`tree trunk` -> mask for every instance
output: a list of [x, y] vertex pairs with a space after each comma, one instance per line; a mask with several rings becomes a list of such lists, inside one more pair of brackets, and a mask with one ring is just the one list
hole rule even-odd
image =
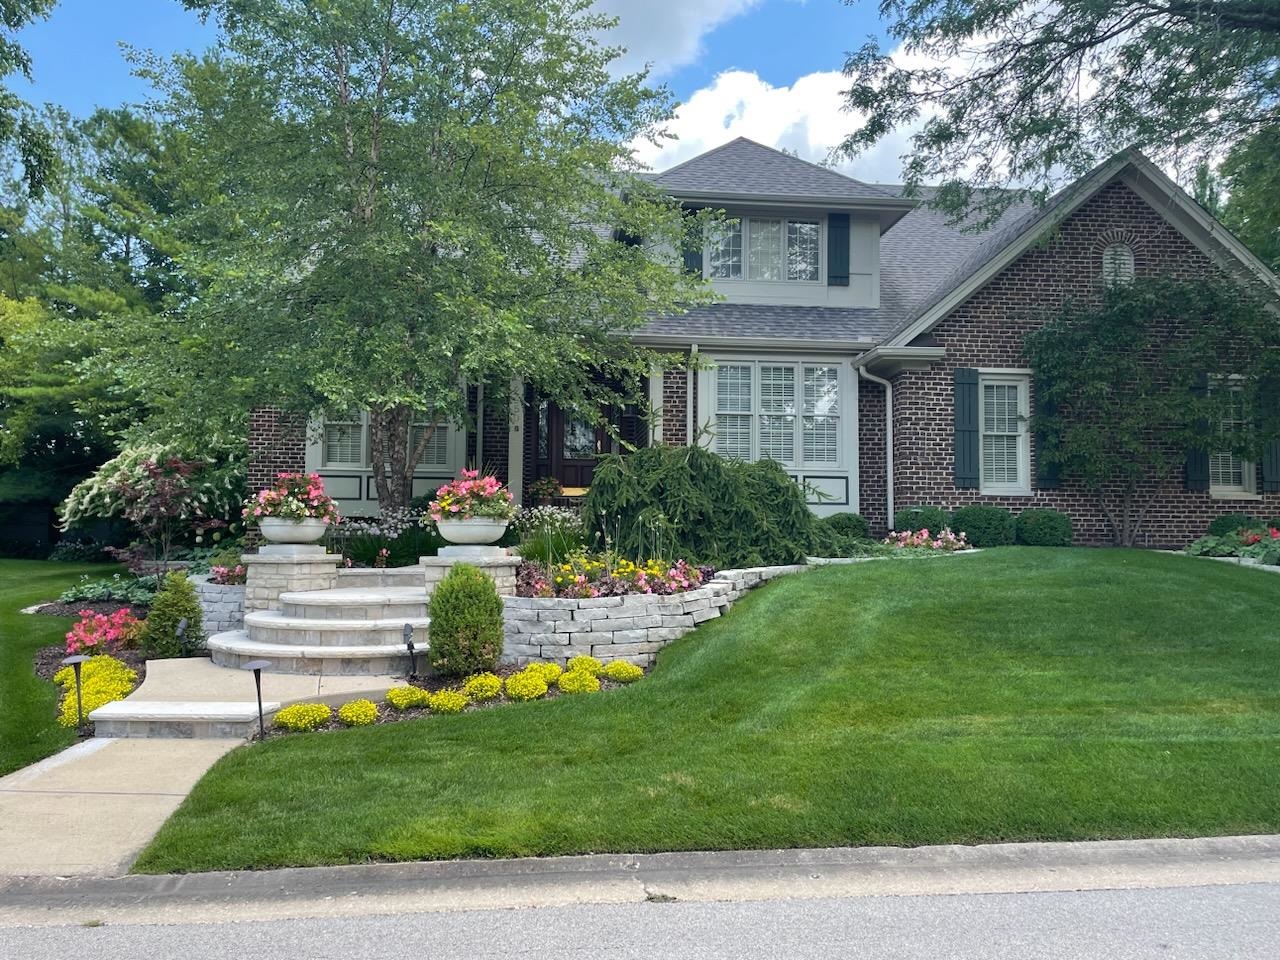
[[371, 461], [380, 513], [396, 510], [407, 510], [412, 496], [412, 480], [417, 457], [409, 449], [413, 410], [406, 405], [388, 408], [370, 410]]

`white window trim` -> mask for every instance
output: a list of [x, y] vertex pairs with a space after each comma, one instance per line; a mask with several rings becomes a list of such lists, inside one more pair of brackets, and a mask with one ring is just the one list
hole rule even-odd
[[[1031, 481], [1031, 440], [1029, 426], [1030, 371], [1023, 369], [980, 369], [978, 386], [979, 450], [979, 495], [1002, 496], [1032, 496]], [[1014, 484], [994, 484], [986, 482], [984, 475], [985, 451], [984, 410], [984, 387], [989, 384], [1012, 384], [1018, 387], [1018, 433], [1017, 450], [1018, 482]]]
[[[740, 224], [741, 237], [742, 275], [738, 277], [716, 277], [711, 275], [711, 267], [713, 243], [709, 237], [705, 242], [703, 252], [703, 278], [718, 284], [761, 284], [792, 287], [820, 287], [825, 285], [827, 248], [826, 240], [827, 230], [827, 218], [821, 215], [807, 216], [757, 213], [741, 215], [735, 218]], [[752, 219], [765, 220], [778, 220], [782, 221], [783, 247], [783, 269], [786, 270], [786, 246], [789, 223], [816, 223], [818, 227], [818, 260], [817, 277], [813, 280], [793, 280], [785, 278], [777, 280], [758, 279], [750, 276], [750, 223]]]
[[[1209, 492], [1212, 499], [1223, 500], [1258, 501], [1264, 499], [1257, 488], [1257, 479], [1258, 467], [1257, 463], [1241, 458], [1242, 486], [1236, 487], [1210, 484]], [[1238, 377], [1231, 376], [1226, 379], [1239, 381]], [[1210, 460], [1215, 455], [1211, 451]], [[1229, 386], [1228, 389], [1238, 389]], [[1213, 389], [1212, 382], [1209, 389]]]

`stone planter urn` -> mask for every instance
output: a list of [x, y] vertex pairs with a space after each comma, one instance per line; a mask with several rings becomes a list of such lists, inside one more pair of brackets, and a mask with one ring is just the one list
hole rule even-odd
[[307, 544], [316, 542], [325, 534], [328, 524], [327, 520], [312, 518], [297, 519], [273, 517], [263, 517], [258, 520], [260, 531], [264, 538], [272, 543], [293, 544]]
[[462, 545], [484, 545], [496, 543], [505, 534], [509, 521], [505, 519], [486, 517], [440, 519], [436, 525], [441, 536], [450, 543]]

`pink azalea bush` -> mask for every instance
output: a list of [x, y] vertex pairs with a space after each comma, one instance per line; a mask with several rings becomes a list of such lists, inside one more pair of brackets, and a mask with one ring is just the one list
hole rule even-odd
[[491, 519], [510, 519], [516, 514], [511, 494], [496, 477], [489, 475], [481, 476], [478, 470], [462, 470], [460, 478], [443, 485], [436, 490], [436, 498], [429, 504], [429, 517], [437, 523], [443, 519], [466, 519], [480, 517]]
[[317, 473], [308, 474], [283, 472], [277, 475], [277, 481], [274, 487], [262, 490], [245, 504], [242, 514], [246, 520], [254, 521], [266, 518], [295, 519], [318, 519], [335, 524], [340, 518], [335, 502], [325, 494], [323, 482]]
[[948, 527], [934, 534], [925, 527], [918, 531], [892, 531], [883, 542], [888, 545], [900, 548], [918, 548], [937, 551], [950, 552], [971, 549], [964, 532], [955, 535]]
[[116, 651], [132, 645], [138, 635], [141, 622], [128, 608], [122, 608], [111, 614], [100, 614], [88, 609], [79, 611], [80, 619], [66, 635], [66, 650], [69, 655], [84, 653], [93, 654]]

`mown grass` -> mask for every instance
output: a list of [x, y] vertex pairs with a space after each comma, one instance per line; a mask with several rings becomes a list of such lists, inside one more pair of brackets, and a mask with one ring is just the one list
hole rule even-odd
[[0, 776], [50, 755], [74, 741], [76, 732], [56, 725], [57, 688], [51, 683], [34, 676], [33, 659], [36, 649], [62, 640], [74, 619], [20, 614], [19, 610], [37, 603], [56, 599], [59, 593], [73, 585], [83, 575], [100, 576], [119, 569], [117, 565], [57, 563], [42, 561], [0, 559]]
[[214, 766], [134, 867], [152, 872], [459, 857], [809, 846], [1142, 837], [1272, 832], [1280, 829], [1280, 576], [1206, 561], [1144, 552], [1011, 548], [958, 557], [829, 568], [783, 579], [749, 595], [727, 615], [668, 647], [651, 677], [622, 691], [364, 729], [293, 737], [238, 749]]

